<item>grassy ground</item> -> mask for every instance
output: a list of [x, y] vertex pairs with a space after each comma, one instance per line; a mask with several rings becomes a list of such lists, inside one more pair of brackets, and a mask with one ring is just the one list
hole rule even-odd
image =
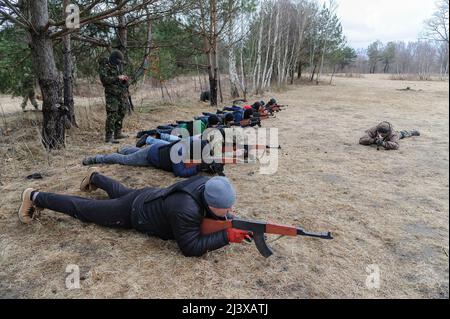
[[[114, 230], [82, 223], [58, 213], [45, 210], [39, 221], [29, 226], [20, 225], [16, 216], [21, 191], [26, 187], [34, 187], [42, 190], [82, 195], [78, 188], [86, 169], [80, 162], [85, 155], [114, 151], [115, 147], [102, 144], [104, 115], [100, 105], [88, 103], [78, 111], [79, 128], [68, 133], [66, 149], [47, 155], [38, 143], [40, 114], [31, 112], [3, 117], [0, 143], [0, 297], [63, 298], [119, 297], [158, 298], [353, 298], [449, 298], [448, 244], [449, 236], [449, 83], [391, 81], [378, 75], [361, 78], [336, 78], [334, 86], [296, 86], [283, 93], [273, 93], [281, 103], [290, 105], [289, 110], [263, 122], [264, 127], [279, 127], [280, 152], [278, 173], [271, 175], [259, 175], [257, 165], [226, 166], [226, 172], [238, 190], [237, 212], [240, 216], [302, 226], [311, 230], [332, 230], [335, 236], [333, 242], [302, 238], [284, 238], [270, 244], [276, 254], [267, 260], [261, 257], [253, 245], [232, 245], [198, 258], [184, 258], [174, 242], [151, 238], [133, 231]], [[184, 101], [180, 106], [169, 106], [143, 94], [138, 104], [140, 112], [125, 120], [127, 132], [132, 136], [138, 130], [179, 119], [187, 119], [210, 108], [202, 103]], [[422, 136], [401, 141], [400, 151], [387, 152], [357, 145], [358, 140], [366, 128], [388, 119], [398, 129], [420, 128]], [[169, 174], [151, 168], [145, 169], [116, 166], [102, 166], [101, 171], [131, 187], [166, 186], [178, 180]], [[66, 268], [70, 263], [79, 265], [81, 272], [81, 290], [65, 289]], [[366, 288], [366, 266], [377, 264], [380, 270], [380, 289]], [[43, 180], [29, 181], [25, 176], [34, 172], [42, 172]], [[104, 198], [104, 193], [97, 191], [91, 197]], [[418, 91], [397, 91], [408, 86]], [[133, 144], [135, 140], [131, 136], [125, 143]]]

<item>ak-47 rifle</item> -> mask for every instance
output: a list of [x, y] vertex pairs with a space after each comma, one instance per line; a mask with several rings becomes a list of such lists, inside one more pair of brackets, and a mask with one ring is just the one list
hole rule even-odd
[[268, 105], [267, 108], [269, 108], [272, 113], [275, 112], [279, 112], [284, 108], [289, 106], [287, 105], [283, 105], [275, 104], [273, 105]]
[[[135, 84], [140, 77], [144, 74], [148, 67], [147, 56], [143, 58], [145, 59], [141, 65], [137, 70], [131, 77], [130, 79], [121, 81], [121, 85], [126, 89], [129, 103], [128, 113], [130, 116], [133, 110], [134, 113], [134, 106], [129, 89], [130, 85], [131, 85]], [[122, 64], [119, 70], [120, 73], [123, 74], [123, 67]]]
[[[130, 116], [133, 110], [134, 112], [134, 107], [129, 89], [130, 85], [130, 80], [128, 79], [120, 80], [120, 84], [126, 91], [127, 92], [128, 104], [127, 111], [128, 109], [128, 113]], [[118, 68], [120, 74], [123, 75], [124, 73], [123, 66], [121, 63]]]
[[267, 258], [271, 256], [273, 253], [272, 249], [267, 244], [265, 238], [265, 234], [276, 234], [284, 236], [304, 236], [330, 240], [333, 239], [331, 232], [321, 233], [309, 232], [299, 227], [279, 225], [260, 221], [253, 221], [236, 218], [224, 221], [207, 218], [204, 218], [201, 227], [201, 233], [205, 235], [225, 230], [231, 228], [252, 232], [256, 246], [261, 255]]
[[[377, 136], [377, 139], [379, 139], [383, 140], [383, 143], [385, 141], [386, 137], [384, 139], [379, 133]], [[377, 151], [380, 151], [380, 146], [377, 142]]]
[[252, 127], [256, 126], [261, 127], [261, 119], [258, 117], [251, 117], [253, 118], [245, 119], [241, 120], [239, 124], [235, 124], [235, 126], [248, 127], [248, 126]]
[[129, 105], [128, 112], [129, 115], [131, 115], [133, 111], [134, 113], [134, 105], [132, 101], [131, 95], [129, 89], [130, 84], [129, 84], [128, 80], [124, 80], [122, 81], [121, 82], [122, 86], [124, 86], [126, 88]]

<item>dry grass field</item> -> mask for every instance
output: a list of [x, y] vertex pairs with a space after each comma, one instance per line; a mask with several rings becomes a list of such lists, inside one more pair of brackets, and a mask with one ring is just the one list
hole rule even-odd
[[[336, 77], [333, 86], [293, 86], [282, 92], [271, 92], [261, 98], [275, 97], [290, 108], [263, 122], [263, 127], [278, 127], [281, 147], [278, 172], [273, 175], [260, 175], [256, 164], [227, 165], [225, 171], [238, 191], [237, 213], [242, 217], [297, 225], [313, 231], [333, 231], [335, 239], [328, 241], [305, 238], [284, 238], [270, 243], [276, 254], [268, 259], [261, 257], [253, 244], [231, 245], [198, 258], [186, 258], [179, 251], [175, 242], [148, 237], [137, 232], [109, 229], [81, 222], [56, 212], [44, 211], [39, 221], [27, 226], [19, 224], [16, 213], [22, 190], [27, 187], [82, 196], [78, 186], [87, 169], [80, 164], [85, 155], [114, 151], [116, 147], [102, 144], [104, 115], [100, 99], [83, 98], [83, 107], [78, 108], [79, 128], [68, 132], [66, 149], [46, 155], [39, 143], [40, 112], [6, 113], [0, 122], [0, 291], [0, 298], [351, 298], [449, 298], [449, 91], [448, 82], [417, 82], [391, 81], [388, 77], [376, 75], [359, 78]], [[124, 143], [134, 144], [136, 131], [180, 119], [188, 119], [211, 108], [197, 101], [192, 87], [186, 95], [174, 94], [179, 102], [176, 107], [144, 92], [136, 97], [139, 111], [125, 120], [125, 131], [131, 136]], [[358, 140], [365, 130], [383, 120], [389, 120], [396, 129], [419, 129], [423, 136], [402, 140], [399, 151], [378, 151], [373, 147], [358, 146]], [[150, 168], [116, 166], [101, 166], [101, 171], [131, 187], [166, 186], [178, 180], [170, 174]], [[81, 272], [81, 289], [69, 290], [65, 288], [66, 268], [70, 263], [79, 265]], [[380, 288], [368, 290], [366, 266], [374, 264], [380, 268]], [[29, 181], [25, 176], [39, 171], [44, 179]], [[13, 103], [4, 96], [0, 102], [4, 110]], [[99, 190], [89, 196], [105, 199], [106, 194]], [[416, 91], [398, 91], [408, 86]]]

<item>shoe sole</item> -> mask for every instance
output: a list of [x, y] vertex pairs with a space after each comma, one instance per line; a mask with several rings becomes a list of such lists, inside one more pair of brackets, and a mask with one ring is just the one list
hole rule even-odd
[[98, 173], [98, 169], [95, 167], [90, 167], [88, 170], [88, 174], [84, 177], [80, 185], [80, 190], [83, 192], [88, 192], [88, 193], [96, 190], [97, 188], [89, 183], [86, 189], [83, 188], [83, 184], [87, 178], [91, 179], [93, 174], [96, 173]]
[[[34, 192], [34, 189], [30, 188], [28, 188], [24, 190], [21, 195], [21, 200], [22, 202], [20, 207], [19, 208], [18, 213], [18, 217], [21, 223], [22, 222], [24, 224], [30, 224], [32, 221], [32, 217], [31, 220], [29, 222], [25, 222], [23, 219], [22, 214], [21, 216], [21, 211], [23, 207], [24, 203], [24, 197], [25, 193], [29, 190], [33, 190]], [[30, 194], [31, 196], [31, 193]]]

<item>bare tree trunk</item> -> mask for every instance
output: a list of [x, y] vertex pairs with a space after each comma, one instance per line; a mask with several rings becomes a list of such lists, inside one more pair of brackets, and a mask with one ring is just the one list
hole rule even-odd
[[[147, 9], [147, 44], [145, 49], [144, 56], [145, 61], [143, 61], [143, 64], [147, 63], [149, 65], [150, 53], [153, 40], [153, 32], [152, 27], [153, 23], [149, 16], [149, 12]], [[142, 83], [144, 84], [146, 79], [146, 72], [144, 72], [143, 77]]]
[[[262, 86], [263, 88], [268, 69], [267, 68], [269, 59], [270, 47], [272, 46], [268, 45], [267, 44], [264, 66], [262, 73], [262, 81], [261, 88]], [[272, 10], [269, 17], [269, 24], [267, 42], [269, 44], [271, 40], [272, 29], [273, 11], [274, 10]], [[276, 50], [274, 46], [272, 50]]]
[[276, 5], [275, 7], [277, 11], [275, 24], [275, 28], [273, 44], [273, 48], [271, 60], [270, 64], [269, 69], [263, 83], [263, 89], [267, 88], [270, 84], [272, 78], [273, 70], [273, 66], [275, 62], [275, 57], [276, 57], [278, 41], [279, 25], [279, 17], [280, 11], [279, 9]]
[[216, 0], [210, 0], [210, 34], [209, 39], [210, 43], [209, 58], [209, 64], [208, 68], [210, 88], [210, 102], [211, 106], [217, 106], [217, 102], [218, 70], [218, 66], [217, 51], [218, 47], [217, 42], [217, 5]]
[[[320, 67], [317, 73], [317, 77], [316, 84], [319, 84], [320, 78], [321, 73], [323, 72], [323, 68], [325, 56], [327, 49], [329, 37], [328, 32], [330, 32], [329, 27], [329, 21], [328, 19], [324, 29], [324, 44], [323, 44], [321, 60]], [[334, 0], [330, 0], [329, 3], [329, 18], [333, 17], [334, 13], [337, 9], [337, 5]]]
[[[76, 122], [74, 109], [73, 88], [73, 63], [71, 49], [71, 43], [70, 34], [64, 36], [62, 40], [63, 42], [64, 64], [64, 105], [68, 108], [69, 112], [67, 122], [68, 124], [67, 128], [70, 128], [71, 125], [78, 126]], [[63, 15], [65, 15], [65, 8], [70, 4], [70, 0], [64, 0], [63, 7]]]
[[310, 11], [308, 10], [303, 9], [299, 9], [299, 18], [302, 22], [300, 24], [298, 32], [298, 39], [296, 51], [295, 61], [293, 64], [292, 69], [293, 67], [291, 83], [293, 83], [294, 79], [295, 67], [296, 69], [297, 66], [298, 70], [297, 78], [301, 80], [302, 70], [302, 60], [300, 55], [301, 53], [304, 40], [304, 35], [306, 27], [308, 20], [308, 15]]
[[300, 60], [298, 64], [297, 77], [299, 79], [301, 79], [302, 73], [302, 64]]
[[31, 48], [43, 100], [43, 122], [42, 137], [44, 146], [49, 150], [64, 147], [65, 143], [65, 120], [67, 111], [62, 105], [62, 85], [60, 76], [56, 66], [54, 57], [53, 44], [46, 29], [49, 20], [48, 5], [47, 0], [35, 0], [30, 3], [31, 22], [36, 32], [31, 32]]
[[[289, 44], [289, 29], [288, 27], [286, 32], [287, 34], [285, 44], [285, 49], [284, 56], [281, 67], [281, 73], [280, 78], [279, 76], [280, 81], [279, 85], [286, 82], [288, 72], [289, 68], [288, 60]], [[295, 40], [293, 46], [294, 47], [295, 45]]]
[[259, 93], [260, 84], [261, 68], [261, 64], [262, 46], [263, 24], [263, 15], [261, 11], [259, 34], [256, 55], [257, 56], [254, 70], [253, 75], [253, 84], [255, 94]]
[[311, 83], [314, 79], [315, 73], [317, 68], [317, 64], [314, 64], [314, 66], [311, 76], [310, 81]]
[[220, 71], [217, 73], [218, 77], [218, 90], [220, 98], [221, 103], [223, 103], [223, 96], [221, 82]]
[[[118, 45], [118, 49], [122, 51], [124, 53], [125, 57], [125, 61], [128, 61], [127, 43], [128, 41], [127, 23], [126, 16], [122, 14], [118, 16], [118, 21], [119, 21], [117, 33], [119, 42]], [[120, 5], [121, 1], [123, 0], [116, 0], [116, 5]]]
[[[283, 34], [282, 29], [279, 25], [280, 16], [282, 13], [282, 9], [280, 4], [278, 4], [277, 16], [276, 21], [276, 41], [277, 45], [275, 44], [274, 43], [274, 48], [276, 48], [276, 55], [275, 57], [277, 61], [276, 68], [276, 75], [278, 81], [281, 73], [282, 48]], [[269, 87], [271, 83], [272, 82], [267, 82], [266, 86], [264, 87]], [[271, 71], [271, 75], [273, 74]]]
[[197, 70], [198, 82], [199, 82], [200, 92], [202, 93], [204, 91], [203, 88], [202, 81], [199, 68], [198, 64], [197, 57], [195, 57], [196, 66]]
[[[245, 70], [244, 59], [243, 55], [244, 49], [244, 41], [240, 41], [240, 69], [241, 79], [240, 83], [241, 89], [243, 93], [243, 98], [246, 99], [247, 97], [247, 84]], [[244, 24], [242, 20], [241, 23], [241, 34], [244, 34], [243, 27]]]
[[331, 77], [329, 85], [330, 84], [331, 86], [336, 70], [336, 66], [333, 66], [333, 71]]
[[239, 93], [238, 87], [239, 79], [237, 73], [236, 64], [235, 47], [234, 43], [233, 30], [234, 25], [233, 22], [233, 18], [230, 19], [228, 30], [228, 40], [229, 44], [228, 53], [228, 61], [229, 67], [228, 69], [229, 73], [230, 91], [232, 98], [239, 98]]
[[325, 38], [324, 43], [322, 50], [321, 60], [319, 70], [317, 72], [316, 84], [319, 84], [320, 80], [320, 76], [323, 70], [324, 61], [325, 55], [325, 53], [327, 49], [327, 38]]

